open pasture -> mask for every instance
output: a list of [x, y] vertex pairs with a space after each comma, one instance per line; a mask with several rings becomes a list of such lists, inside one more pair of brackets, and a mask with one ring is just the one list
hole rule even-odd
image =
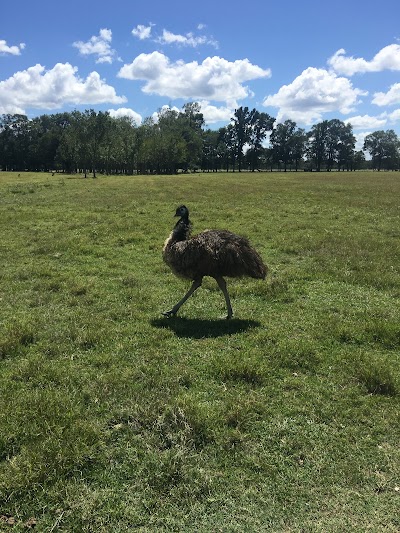
[[[64, 175], [0, 173], [0, 530], [24, 531], [35, 524], [38, 531], [317, 531], [400, 531], [400, 426], [399, 421], [400, 355], [400, 176], [396, 173], [281, 173], [111, 177], [92, 179]], [[206, 281], [175, 318], [165, 319], [160, 315], [183, 295], [189, 284], [174, 277], [161, 258], [161, 248], [174, 223], [173, 213], [181, 202], [189, 207], [195, 232], [210, 228], [225, 228], [248, 237], [271, 269], [266, 281], [227, 280], [235, 317], [230, 321], [221, 319], [225, 312], [224, 298], [213, 280]]]

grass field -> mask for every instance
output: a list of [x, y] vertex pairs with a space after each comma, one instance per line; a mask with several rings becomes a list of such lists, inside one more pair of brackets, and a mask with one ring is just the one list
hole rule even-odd
[[[238, 174], [80, 178], [60, 175], [0, 173], [0, 530], [53, 532], [192, 531], [370, 532], [400, 531], [400, 435], [399, 412], [400, 372], [400, 174], [363, 172], [357, 173]], [[184, 202], [190, 209], [195, 232], [211, 227], [226, 228], [249, 237], [270, 268], [267, 280], [228, 280], [235, 318], [226, 322], [224, 299], [213, 280], [208, 280], [172, 320], [160, 315], [182, 296], [189, 285], [173, 276], [161, 258], [161, 248], [173, 225], [176, 206]]]

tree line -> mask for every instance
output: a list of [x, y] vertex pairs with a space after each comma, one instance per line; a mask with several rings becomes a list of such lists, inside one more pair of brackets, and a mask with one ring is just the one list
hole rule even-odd
[[[156, 118], [146, 118], [140, 126], [128, 117], [113, 117], [107, 112], [89, 110], [68, 112], [39, 116], [31, 120], [23, 114], [0, 114], [0, 169], [11, 171], [60, 171], [70, 173], [96, 174], [173, 173], [201, 170], [206, 172], [278, 169], [283, 170], [354, 170], [368, 168], [393, 170], [400, 168], [400, 141], [394, 130], [376, 131], [366, 136], [362, 150], [355, 151], [356, 140], [351, 125], [337, 119], [325, 120], [312, 126], [307, 132], [291, 120], [276, 124], [276, 120], [267, 113], [245, 107], [236, 108], [229, 124], [217, 130], [206, 128], [200, 105], [195, 102], [185, 103], [181, 110], [166, 108], [159, 111]], [[365, 152], [369, 152], [370, 160], [366, 161]]]

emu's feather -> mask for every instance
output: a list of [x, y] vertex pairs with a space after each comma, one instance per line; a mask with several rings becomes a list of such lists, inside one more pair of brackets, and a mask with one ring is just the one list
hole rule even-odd
[[250, 245], [247, 239], [225, 230], [207, 230], [187, 240], [174, 240], [173, 232], [165, 245], [163, 255], [165, 261], [178, 276], [192, 280], [208, 276], [215, 278], [222, 277], [240, 277], [247, 276], [259, 279], [264, 279], [267, 271], [259, 254]]
[[192, 293], [199, 287], [204, 276], [209, 276], [215, 278], [225, 297], [228, 310], [228, 318], [232, 317], [232, 310], [225, 282], [223, 277], [240, 277], [247, 276], [259, 279], [265, 279], [267, 268], [259, 254], [250, 244], [246, 238], [225, 230], [207, 230], [190, 238], [191, 226], [188, 209], [184, 206], [179, 206], [176, 211], [176, 216], [180, 217], [169, 237], [165, 242], [163, 250], [163, 258], [177, 276], [195, 281], [192, 286], [182, 300], [164, 315], [169, 316], [174, 315]]

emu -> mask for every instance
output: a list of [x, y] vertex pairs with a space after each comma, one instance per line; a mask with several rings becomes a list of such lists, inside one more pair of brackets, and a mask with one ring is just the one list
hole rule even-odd
[[265, 279], [267, 272], [267, 268], [257, 251], [252, 247], [247, 239], [226, 230], [207, 230], [193, 237], [190, 237], [191, 225], [189, 218], [189, 210], [185, 205], [181, 205], [176, 210], [175, 216], [180, 217], [163, 247], [163, 259], [168, 264], [175, 275], [193, 281], [189, 290], [178, 303], [169, 310], [162, 313], [166, 317], [174, 316], [180, 308], [188, 299], [202, 284], [203, 277], [208, 276], [215, 279], [225, 298], [227, 310], [227, 319], [232, 318], [233, 312], [229, 295], [224, 277], [240, 277], [247, 276], [258, 279]]

